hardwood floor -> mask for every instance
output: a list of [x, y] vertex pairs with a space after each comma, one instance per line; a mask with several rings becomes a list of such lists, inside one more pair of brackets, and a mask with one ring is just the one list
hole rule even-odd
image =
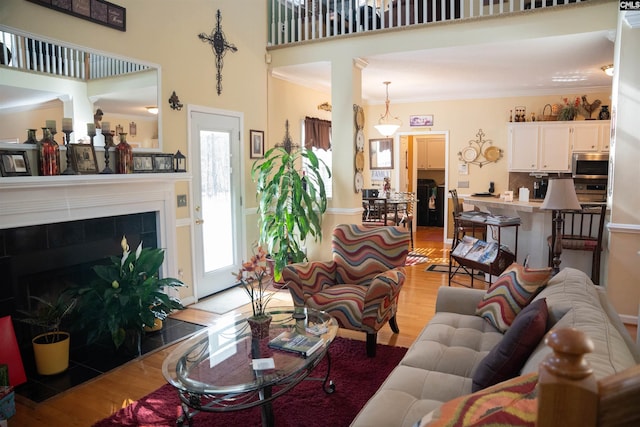
[[[39, 404], [35, 404], [17, 398], [17, 413], [9, 422], [10, 427], [33, 427], [46, 425], [53, 427], [86, 427], [108, 416], [119, 409], [153, 391], [166, 383], [161, 370], [163, 360], [173, 348], [172, 346], [116, 369], [95, 379]], [[434, 314], [436, 294], [440, 286], [447, 286], [447, 275], [424, 271], [428, 263], [407, 267], [407, 279], [400, 295], [397, 319], [400, 330], [400, 334], [393, 334], [388, 324], [378, 333], [378, 343], [407, 347], [412, 343], [424, 326]], [[420, 227], [415, 238], [415, 248], [431, 249], [432, 254], [446, 254], [446, 247], [437, 237], [438, 229], [434, 227]], [[208, 324], [219, 315], [188, 308], [174, 315], [178, 319], [197, 323]], [[364, 334], [341, 329], [338, 336], [364, 340]], [[363, 344], [363, 358], [365, 349]]]

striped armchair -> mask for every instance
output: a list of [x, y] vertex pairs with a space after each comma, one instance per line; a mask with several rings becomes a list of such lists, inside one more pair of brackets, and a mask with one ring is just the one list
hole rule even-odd
[[325, 311], [332, 315], [343, 328], [365, 332], [367, 336], [367, 356], [375, 357], [377, 331], [388, 321], [394, 333], [400, 332], [395, 319], [399, 293], [405, 279], [404, 263], [408, 252], [409, 233], [401, 228], [393, 226], [369, 226], [357, 224], [342, 224], [335, 227], [332, 236], [332, 261], [315, 261], [292, 264], [283, 269], [283, 277], [291, 293], [295, 306], [305, 306]]

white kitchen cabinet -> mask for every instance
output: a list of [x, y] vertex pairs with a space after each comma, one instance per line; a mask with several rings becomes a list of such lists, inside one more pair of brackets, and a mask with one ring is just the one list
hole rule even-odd
[[417, 158], [416, 160], [417, 168], [422, 170], [427, 169], [427, 139], [423, 137], [415, 137], [414, 140], [417, 145]]
[[441, 138], [433, 139], [431, 138], [427, 140], [426, 149], [427, 169], [444, 170], [445, 168], [445, 138], [439, 139]]
[[609, 120], [602, 123], [600, 127], [601, 132], [600, 143], [600, 151], [609, 153], [610, 149], [611, 129], [611, 124]]
[[508, 130], [508, 171], [536, 171], [538, 167], [539, 128], [537, 124], [521, 123], [523, 124], [510, 124]]
[[609, 152], [610, 125], [610, 121], [591, 121], [586, 121], [572, 122], [572, 152]]
[[571, 165], [570, 161], [571, 151], [571, 143], [572, 127], [564, 124], [544, 124], [540, 126], [540, 142], [538, 162], [538, 170], [546, 172], [571, 172]]

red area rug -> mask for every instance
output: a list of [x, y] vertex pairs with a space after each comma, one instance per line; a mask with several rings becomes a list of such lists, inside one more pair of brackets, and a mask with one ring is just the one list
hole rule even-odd
[[[303, 381], [287, 393], [273, 401], [276, 427], [348, 426], [360, 410], [406, 353], [406, 348], [389, 346], [378, 344], [376, 358], [366, 358], [365, 342], [338, 337], [331, 345], [331, 378], [336, 386], [335, 392], [329, 395], [322, 391], [322, 381]], [[95, 424], [94, 427], [126, 426], [175, 426], [176, 417], [180, 412], [180, 405], [177, 393], [173, 387], [167, 384], [109, 417]], [[259, 407], [247, 410], [224, 413], [199, 413], [190, 421], [193, 427], [214, 426], [261, 426], [261, 416]], [[312, 372], [311, 377], [324, 377], [326, 370], [326, 359]]]

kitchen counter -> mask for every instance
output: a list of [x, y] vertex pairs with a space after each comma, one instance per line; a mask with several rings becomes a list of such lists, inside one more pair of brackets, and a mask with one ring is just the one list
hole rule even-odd
[[500, 209], [509, 210], [517, 212], [535, 212], [540, 211], [540, 206], [542, 205], [543, 199], [530, 199], [529, 202], [521, 202], [515, 198], [513, 202], [506, 202], [499, 197], [485, 197], [461, 196], [465, 203], [474, 205], [480, 208], [484, 207], [488, 209]]
[[[547, 238], [552, 235], [553, 219], [551, 210], [541, 210], [542, 200], [532, 199], [528, 202], [521, 202], [517, 199], [511, 202], [506, 202], [498, 197], [487, 197], [459, 196], [465, 204], [472, 205], [481, 210], [495, 215], [518, 216], [521, 220], [521, 224], [518, 239], [518, 256], [516, 261], [522, 264], [528, 256], [528, 265], [533, 268], [547, 267], [549, 252]], [[561, 257], [561, 268], [572, 267], [583, 271], [589, 275], [591, 274], [591, 253], [586, 251], [576, 251], [564, 250]], [[502, 241], [511, 247], [516, 237], [509, 237], [514, 231], [504, 227], [502, 231]], [[489, 232], [488, 240], [492, 240], [492, 233]]]
[[[502, 215], [520, 218], [521, 222], [518, 235], [517, 250], [517, 262], [523, 264], [528, 256], [528, 265], [535, 268], [547, 266], [548, 262], [548, 251], [546, 239], [552, 233], [552, 211], [540, 209], [543, 200], [531, 200], [527, 202], [521, 202], [517, 199], [509, 203], [498, 197], [459, 196], [465, 205], [471, 205], [480, 210], [496, 215]], [[515, 230], [508, 227], [501, 230], [501, 242], [514, 250], [515, 240]], [[487, 239], [493, 241], [495, 233], [490, 232]]]

